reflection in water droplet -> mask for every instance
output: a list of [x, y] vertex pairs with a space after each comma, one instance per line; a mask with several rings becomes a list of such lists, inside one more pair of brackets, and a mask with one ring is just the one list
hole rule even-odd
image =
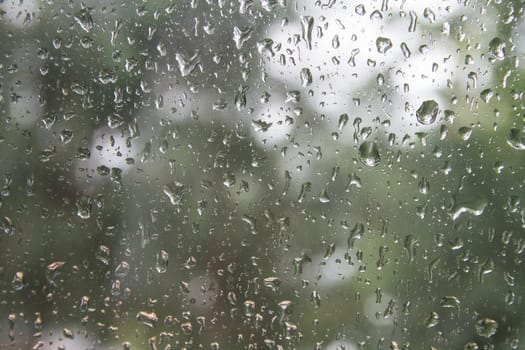
[[436, 119], [439, 112], [439, 106], [437, 102], [433, 100], [425, 100], [421, 105], [416, 112], [417, 121], [421, 124], [425, 125], [429, 125], [435, 122]]
[[365, 166], [374, 167], [379, 165], [381, 159], [379, 151], [377, 146], [375, 142], [366, 141], [361, 144], [359, 148], [359, 153], [360, 159]]

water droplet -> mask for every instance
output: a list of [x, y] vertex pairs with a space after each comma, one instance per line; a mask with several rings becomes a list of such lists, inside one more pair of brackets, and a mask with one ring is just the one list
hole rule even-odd
[[498, 325], [498, 324], [495, 320], [488, 318], [484, 318], [477, 321], [475, 326], [477, 335], [481, 336], [482, 337], [489, 338], [493, 336], [497, 333]]
[[489, 43], [489, 50], [490, 52], [496, 60], [503, 60], [505, 57], [505, 49], [506, 45], [504, 41], [503, 41], [498, 37], [494, 37]]
[[136, 316], [137, 320], [147, 327], [152, 328], [155, 326], [158, 321], [158, 317], [157, 317], [156, 313], [153, 312], [139, 311]]
[[270, 289], [275, 292], [276, 291], [278, 290], [281, 284], [281, 279], [278, 277], [268, 277], [263, 280], [264, 286]]
[[315, 307], [318, 308], [321, 306], [321, 297], [319, 292], [315, 290], [311, 292], [311, 300]]
[[96, 260], [103, 264], [103, 265], [108, 266], [110, 262], [110, 249], [108, 246], [104, 245], [100, 245], [97, 249], [95, 256]]
[[422, 194], [428, 194], [429, 188], [429, 184], [428, 180], [424, 177], [422, 177], [419, 183], [418, 188], [419, 192]]
[[[0, 219], [0, 233], [6, 235], [13, 235], [14, 231], [14, 225], [12, 221], [9, 217], [3, 217], [1, 218]], [[1, 207], [1, 203], [0, 201], [0, 205]]]
[[253, 29], [250, 27], [241, 27], [235, 26], [233, 30], [233, 39], [235, 43], [237, 49], [241, 49], [243, 47], [244, 43], [250, 39]]
[[434, 13], [431, 9], [427, 7], [427, 8], [424, 9], [423, 14], [425, 18], [430, 22], [428, 23], [434, 23], [436, 19], [436, 17]]
[[429, 125], [435, 122], [436, 119], [439, 112], [439, 106], [437, 102], [433, 100], [425, 100], [421, 105], [416, 112], [417, 121], [421, 124], [425, 125]]
[[443, 297], [440, 303], [441, 306], [445, 308], [452, 308], [456, 310], [456, 313], [459, 313], [460, 309], [460, 301], [457, 297], [453, 296], [446, 296], [444, 297]]
[[175, 181], [175, 182], [168, 184], [164, 185], [163, 191], [168, 197], [172, 205], [179, 205], [188, 191], [188, 190], [185, 185], [179, 182]]
[[464, 350], [479, 350], [479, 347], [477, 343], [473, 342], [468, 342], [466, 345], [465, 343]]
[[107, 124], [110, 128], [114, 129], [124, 124], [124, 118], [120, 115], [116, 113], [114, 113], [112, 114], [107, 116]]
[[77, 209], [77, 216], [81, 218], [82, 219], [88, 219], [91, 217], [92, 207], [92, 202], [90, 197], [89, 196], [83, 195], [78, 199], [76, 203]]
[[80, 12], [74, 17], [76, 22], [79, 24], [84, 31], [89, 32], [92, 30], [94, 25], [92, 15], [91, 17], [90, 11], [86, 8], [82, 8]]
[[486, 207], [487, 203], [484, 199], [480, 199], [474, 200], [467, 202], [460, 202], [454, 199], [454, 203], [450, 209], [449, 213], [453, 220], [457, 220], [463, 213], [468, 213], [473, 215], [478, 216], [482, 215]]
[[119, 264], [115, 269], [115, 276], [116, 276], [120, 278], [125, 278], [128, 274], [130, 269], [129, 264], [125, 261], [123, 261], [119, 263]]
[[313, 80], [312, 75], [310, 69], [306, 68], [302, 68], [300, 74], [301, 83], [303, 87], [307, 87], [307, 86], [311, 85], [311, 84]]
[[57, 261], [47, 265], [45, 273], [46, 279], [52, 286], [56, 287], [58, 286], [55, 280], [60, 274], [60, 268], [65, 265], [65, 262], [61, 261]]
[[516, 128], [511, 128], [508, 135], [507, 140], [507, 144], [516, 150], [525, 150], [525, 137], [523, 134], [523, 132]]
[[381, 159], [379, 151], [377, 146], [375, 142], [364, 141], [359, 148], [359, 153], [360, 159], [365, 166], [374, 167], [379, 165]]
[[331, 202], [328, 194], [326, 190], [327, 189], [323, 189], [319, 196], [319, 201], [324, 204]]
[[244, 315], [247, 317], [253, 317], [255, 314], [256, 304], [254, 301], [250, 300], [246, 300], [243, 304], [244, 308]]
[[402, 42], [401, 45], [401, 49], [405, 58], [410, 58], [411, 54], [411, 52], [408, 46], [405, 42]]
[[492, 98], [494, 97], [494, 93], [492, 89], [488, 88], [490, 89], [486, 89], [482, 91], [481, 90], [480, 97], [485, 103], [489, 103]]
[[417, 15], [414, 11], [410, 11], [410, 22], [408, 31], [411, 32], [415, 32], [417, 24]]
[[182, 77], [185, 77], [191, 74], [197, 67], [200, 63], [200, 56], [196, 53], [191, 56], [188, 56], [184, 54], [178, 53], [174, 56], [178, 64], [179, 70], [180, 73]]
[[306, 182], [301, 185], [300, 193], [299, 194], [297, 202], [302, 203], [304, 200], [306, 193], [310, 191], [311, 189], [311, 184], [310, 182]]
[[80, 305], [80, 311], [83, 312], [87, 312], [89, 308], [89, 303], [90, 299], [89, 296], [84, 296], [81, 298]]
[[360, 4], [356, 5], [355, 9], [355, 13], [361, 16], [362, 16], [366, 14], [366, 10], [364, 5], [363, 4]]
[[338, 123], [338, 129], [341, 130], [348, 122], [349, 118], [348, 114], [345, 113], [340, 115]]
[[302, 36], [301, 34], [302, 39], [306, 42], [308, 49], [312, 50], [312, 33], [314, 22], [314, 18], [310, 16], [301, 16], [301, 22]]
[[246, 94], [248, 90], [248, 86], [244, 85], [239, 86], [239, 87], [235, 96], [234, 102], [237, 109], [238, 110], [240, 111], [246, 107]]
[[74, 334], [72, 330], [68, 328], [64, 328], [63, 331], [64, 338], [65, 337], [70, 339], [74, 339]]
[[383, 54], [385, 53], [392, 48], [393, 45], [391, 39], [384, 37], [378, 37], [376, 40], [376, 47], [378, 52]]
[[11, 283], [13, 290], [18, 291], [22, 290], [24, 286], [24, 273], [22, 272], [16, 272], [14, 275], [14, 276]]
[[458, 129], [458, 133], [461, 138], [465, 141], [469, 139], [471, 136], [472, 132], [472, 128], [468, 127], [464, 126], [466, 127], [461, 127]]
[[228, 172], [224, 174], [223, 179], [223, 184], [228, 188], [230, 188], [234, 186], [236, 182], [236, 177], [234, 173], [232, 172]]
[[161, 252], [157, 254], [157, 258], [156, 269], [158, 273], [163, 273], [167, 272], [168, 266], [169, 255], [168, 254], [165, 250], [161, 250]]
[[439, 315], [435, 312], [431, 312], [431, 313], [426, 320], [424, 324], [425, 327], [427, 328], [431, 328], [436, 326], [439, 322]]

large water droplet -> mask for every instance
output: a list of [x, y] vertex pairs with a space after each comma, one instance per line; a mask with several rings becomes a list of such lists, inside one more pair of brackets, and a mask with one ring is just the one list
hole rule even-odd
[[434, 123], [437, 118], [439, 111], [439, 106], [437, 102], [433, 100], [425, 100], [421, 105], [416, 112], [416, 116], [417, 120], [420, 124], [427, 125]]
[[314, 22], [314, 18], [310, 16], [303, 16], [301, 17], [302, 39], [306, 42], [308, 49], [312, 50], [312, 33]]
[[485, 318], [477, 321], [475, 326], [477, 334], [482, 337], [489, 338], [496, 334], [497, 332], [498, 327], [498, 323], [494, 320], [489, 318]]
[[306, 87], [310, 85], [311, 85], [313, 79], [312, 76], [310, 69], [306, 68], [302, 68], [300, 74], [301, 82], [302, 86]]
[[498, 37], [494, 37], [489, 43], [489, 49], [490, 53], [494, 56], [495, 59], [499, 60], [503, 60], [505, 57], [505, 49], [506, 45], [504, 41], [503, 41]]
[[521, 131], [519, 129], [515, 128], [511, 128], [508, 135], [507, 140], [507, 144], [513, 148], [513, 149], [520, 150], [525, 150], [525, 137]]
[[360, 159], [365, 166], [374, 167], [379, 165], [381, 159], [379, 151], [377, 146], [375, 142], [366, 141], [361, 144], [359, 148], [359, 153]]
[[22, 290], [24, 286], [24, 273], [22, 272], [16, 272], [11, 283], [13, 290], [18, 291]]
[[179, 205], [187, 192], [187, 189], [185, 185], [179, 182], [175, 181], [175, 182], [168, 184], [165, 185], [163, 189], [164, 192], [168, 197], [172, 205]]
[[376, 40], [376, 47], [378, 52], [381, 53], [385, 53], [392, 48], [393, 45], [391, 39], [384, 37], [378, 37]]

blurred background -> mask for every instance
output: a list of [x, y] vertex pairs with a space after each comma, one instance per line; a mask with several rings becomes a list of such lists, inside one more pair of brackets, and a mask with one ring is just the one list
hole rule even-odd
[[0, 0], [0, 349], [328, 349], [519, 349], [525, 341], [525, 260], [525, 131], [524, 102], [525, 4], [524, 0], [463, 1], [219, 0], [144, 0], [140, 1]]

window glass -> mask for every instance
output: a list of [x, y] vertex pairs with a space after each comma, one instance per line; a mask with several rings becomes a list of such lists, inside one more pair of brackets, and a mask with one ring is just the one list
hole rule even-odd
[[302, 349], [329, 350], [388, 349], [519, 349], [525, 341], [524, 273], [525, 245], [525, 128], [524, 103], [525, 3], [521, 0], [354, 1], [338, 0], [0, 0], [0, 349]]

